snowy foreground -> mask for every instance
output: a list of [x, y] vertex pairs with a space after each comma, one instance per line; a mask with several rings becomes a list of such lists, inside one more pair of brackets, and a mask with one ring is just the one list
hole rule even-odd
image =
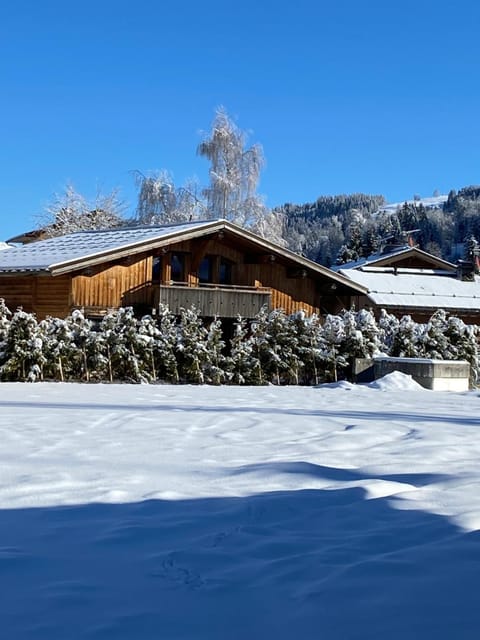
[[0, 630], [4, 639], [239, 639], [474, 639], [480, 635], [480, 393], [450, 394], [423, 390], [402, 374], [393, 374], [370, 386], [326, 385], [317, 388], [277, 387], [260, 388], [1, 383], [0, 387]]

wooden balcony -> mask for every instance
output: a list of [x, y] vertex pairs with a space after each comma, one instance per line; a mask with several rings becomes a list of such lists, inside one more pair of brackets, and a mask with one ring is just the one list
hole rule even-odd
[[180, 309], [195, 306], [203, 317], [235, 318], [239, 315], [245, 318], [253, 318], [264, 305], [271, 306], [271, 289], [264, 287], [254, 287], [235, 285], [202, 284], [201, 286], [192, 286], [186, 283], [168, 283], [158, 284], [148, 283], [125, 293], [122, 299], [122, 306], [132, 306], [143, 313], [155, 313], [158, 309], [160, 304], [166, 305], [176, 316], [180, 313]]
[[175, 314], [179, 314], [181, 308], [187, 308], [194, 306], [198, 309], [201, 316], [225, 318], [234, 318], [240, 315], [245, 318], [253, 318], [265, 304], [270, 308], [271, 293], [270, 289], [262, 287], [252, 287], [229, 285], [217, 285], [209, 284], [196, 287], [176, 283], [171, 285], [167, 284], [158, 285], [153, 287], [153, 308], [157, 310], [160, 304], [164, 304]]

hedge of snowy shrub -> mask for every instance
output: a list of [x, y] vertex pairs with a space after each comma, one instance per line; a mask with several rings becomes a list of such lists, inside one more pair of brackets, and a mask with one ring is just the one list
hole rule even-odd
[[225, 344], [221, 321], [217, 319], [207, 325], [200, 319], [196, 308], [184, 309], [178, 319], [165, 307], [161, 307], [158, 315], [136, 318], [132, 308], [121, 308], [107, 315], [99, 322], [93, 323], [78, 310], [65, 319], [50, 318], [37, 322], [35, 316], [20, 309], [12, 314], [0, 298], [0, 376], [2, 380], [21, 381], [51, 380], [68, 381], [107, 381], [227, 384], [316, 384], [349, 376], [353, 358], [379, 355], [427, 357], [448, 360], [467, 359], [475, 376], [478, 370], [477, 329], [439, 309], [426, 324], [417, 324], [408, 316], [399, 319], [383, 311], [378, 322], [368, 310], [348, 311], [322, 319], [299, 312], [288, 317], [282, 310], [262, 310], [252, 322], [238, 318], [234, 325], [232, 338]]

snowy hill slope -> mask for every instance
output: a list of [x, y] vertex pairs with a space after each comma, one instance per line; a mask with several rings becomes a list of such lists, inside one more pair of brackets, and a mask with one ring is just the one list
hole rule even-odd
[[441, 209], [448, 198], [448, 195], [441, 195], [435, 196], [422, 198], [418, 199], [407, 199], [401, 202], [391, 203], [386, 204], [379, 209], [379, 212], [388, 212], [392, 213], [401, 207], [406, 203], [410, 205], [423, 205], [427, 209]]

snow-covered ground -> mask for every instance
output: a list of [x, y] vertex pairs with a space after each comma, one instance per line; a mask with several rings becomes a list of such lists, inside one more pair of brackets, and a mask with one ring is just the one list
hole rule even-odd
[[0, 630], [7, 640], [136, 639], [359, 639], [474, 639], [480, 634], [480, 393], [449, 394], [423, 390], [402, 374], [393, 374], [369, 386], [324, 385], [317, 388], [269, 387], [264, 388], [53, 384], [0, 384]]

